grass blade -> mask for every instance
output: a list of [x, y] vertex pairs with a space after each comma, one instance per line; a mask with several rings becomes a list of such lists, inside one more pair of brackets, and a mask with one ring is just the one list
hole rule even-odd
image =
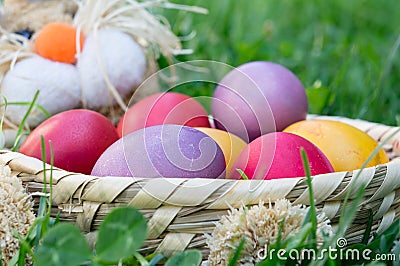
[[18, 128], [17, 135], [17, 137], [12, 148], [12, 151], [16, 152], [18, 150], [19, 142], [20, 139], [23, 133], [23, 130], [26, 122], [34, 106], [39, 95], [39, 91], [36, 91], [36, 92], [32, 101], [28, 108], [28, 109], [23, 118]]
[[246, 174], [245, 174], [243, 170], [239, 169], [236, 169], [239, 173], [242, 179], [245, 180], [249, 180], [249, 179]]
[[50, 215], [50, 212], [52, 205], [53, 186], [52, 188], [53, 181], [53, 175], [54, 157], [54, 152], [53, 145], [51, 140], [49, 140], [50, 156], [50, 169], [49, 186], [49, 202], [48, 215]]
[[29, 242], [16, 231], [14, 230], [12, 230], [12, 232], [13, 236], [19, 240], [19, 243], [20, 247], [18, 251], [18, 260], [17, 262], [18, 266], [25, 266], [26, 260], [26, 255], [28, 254], [32, 256], [33, 257], [34, 255]]
[[[398, 239], [400, 238], [400, 220], [397, 220], [392, 224], [383, 232], [378, 236], [370, 243], [368, 244], [368, 248], [372, 250], [380, 250], [380, 252], [385, 253], [389, 252], [392, 247], [393, 243]], [[389, 243], [390, 245], [388, 246], [385, 244]]]
[[299, 230], [294, 236], [287, 239], [285, 245], [285, 249], [291, 251], [289, 250], [299, 249], [302, 247], [304, 247], [307, 241], [306, 239], [307, 239], [312, 232], [313, 228], [312, 229], [312, 224], [308, 223]]
[[238, 261], [240, 257], [240, 255], [244, 247], [245, 241], [245, 240], [246, 239], [242, 238], [235, 252], [232, 257], [229, 261], [228, 266], [234, 266], [238, 265]]
[[316, 250], [317, 247], [316, 244], [317, 219], [315, 203], [313, 193], [312, 180], [310, 168], [308, 158], [304, 148], [301, 149], [301, 154], [306, 176], [306, 180], [309, 191], [310, 216], [311, 224], [312, 226], [309, 238], [310, 237], [312, 248]]
[[369, 238], [371, 231], [373, 223], [373, 212], [371, 208], [369, 211], [369, 216], [366, 229], [363, 235], [362, 244], [368, 245]]
[[[46, 161], [46, 148], [45, 141], [43, 136], [41, 136], [41, 146], [42, 152], [43, 172], [44, 177], [42, 193], [43, 194], [40, 198], [38, 212], [37, 217], [42, 219], [45, 215], [47, 207], [46, 205], [47, 203], [47, 198], [46, 196], [47, 192], [47, 188]], [[35, 247], [39, 247], [39, 242], [41, 238], [42, 234], [42, 225], [46, 222], [41, 222], [43, 223], [38, 223], [36, 230]]]
[[[51, 116], [51, 115], [43, 106], [36, 103], [33, 103], [33, 106], [35, 108], [39, 110], [44, 114], [46, 118], [50, 118]], [[24, 106], [30, 106], [32, 103], [33, 102], [8, 102], [7, 105]], [[5, 106], [6, 106], [6, 103], [2, 104], [1, 103], [0, 107]]]
[[140, 264], [142, 266], [149, 266], [149, 264], [145, 257], [144, 257], [138, 252], [136, 252], [133, 254], [134, 256]]
[[165, 258], [162, 254], [158, 254], [152, 258], [149, 262], [149, 266], [155, 266], [159, 264], [164, 258], [165, 260]]

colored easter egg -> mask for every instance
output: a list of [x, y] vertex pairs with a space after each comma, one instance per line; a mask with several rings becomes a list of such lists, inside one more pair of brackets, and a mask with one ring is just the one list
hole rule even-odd
[[213, 139], [204, 133], [196, 129], [190, 127], [170, 124], [142, 128], [123, 137], [108, 148], [101, 156], [92, 170], [92, 175], [103, 176], [149, 177], [150, 178], [160, 177], [183, 178], [225, 178], [225, 160], [221, 149]]
[[140, 129], [151, 126], [165, 124], [175, 124], [196, 127], [210, 127], [207, 112], [201, 104], [193, 98], [180, 93], [170, 92], [163, 93], [153, 94], [132, 105], [121, 119], [117, 127], [118, 132], [120, 136], [123, 136]]
[[217, 128], [232, 132], [246, 141], [249, 142], [262, 135], [271, 132], [282, 130], [292, 123], [305, 119], [308, 111], [308, 103], [304, 87], [298, 78], [290, 71], [286, 68], [276, 63], [259, 61], [244, 64], [231, 71], [221, 80], [214, 93], [211, 107], [211, 111], [216, 123]]
[[[301, 177], [305, 176], [305, 172], [301, 152], [301, 148], [305, 149], [309, 162], [310, 169], [312, 175], [334, 172], [332, 166], [326, 156], [313, 144], [307, 140], [299, 136], [290, 133], [280, 132], [272, 132], [259, 137], [251, 142], [240, 154], [234, 164], [233, 169], [242, 169], [249, 179], [273, 179], [282, 178]], [[230, 179], [240, 179], [241, 177], [237, 171], [231, 171]]]
[[46, 160], [49, 164], [51, 157], [49, 141], [51, 141], [54, 151], [54, 166], [68, 171], [89, 174], [100, 155], [113, 143], [118, 139], [118, 135], [114, 126], [105, 116], [90, 110], [76, 109], [74, 110], [66, 111], [53, 116], [42, 123], [32, 131], [20, 148], [19, 152], [35, 158], [42, 159], [41, 141], [41, 136], [44, 137], [46, 148]]

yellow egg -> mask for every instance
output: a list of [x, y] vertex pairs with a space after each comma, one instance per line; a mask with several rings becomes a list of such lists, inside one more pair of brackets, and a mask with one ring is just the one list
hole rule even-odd
[[232, 169], [233, 164], [240, 153], [247, 145], [242, 139], [235, 135], [222, 130], [210, 128], [200, 127], [196, 127], [196, 129], [201, 131], [209, 136], [216, 141], [222, 150], [224, 155], [227, 166], [226, 167], [226, 176], [230, 176], [230, 173]]
[[[313, 143], [325, 154], [332, 165], [335, 171], [351, 171], [356, 169], [360, 169], [363, 164], [378, 145], [376, 141], [366, 133], [350, 125], [338, 121], [320, 120], [305, 120], [293, 124], [286, 128], [284, 132], [294, 133], [307, 139]], [[367, 167], [389, 162], [389, 160], [383, 149], [381, 149], [367, 165]]]

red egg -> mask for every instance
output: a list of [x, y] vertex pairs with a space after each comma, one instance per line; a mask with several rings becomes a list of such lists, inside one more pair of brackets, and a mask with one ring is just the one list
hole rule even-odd
[[19, 151], [24, 154], [35, 158], [42, 159], [41, 140], [41, 136], [43, 136], [46, 144], [46, 161], [50, 164], [50, 148], [49, 141], [52, 142], [54, 153], [54, 166], [68, 171], [86, 174], [90, 174], [93, 167], [100, 156], [108, 147], [118, 139], [118, 135], [115, 127], [106, 117], [96, 112], [89, 110], [78, 109], [63, 112], [53, 116], [42, 123], [29, 135], [21, 147]]
[[121, 119], [118, 125], [117, 130], [120, 137], [140, 129], [151, 126], [165, 124], [172, 124], [183, 125], [193, 127], [210, 127], [207, 112], [201, 104], [193, 98], [183, 94], [172, 92], [165, 92], [152, 95], [143, 99], [132, 106], [128, 110]]
[[[249, 179], [271, 179], [291, 177], [301, 177], [305, 176], [305, 172], [301, 155], [301, 148], [303, 147], [308, 157], [311, 173], [313, 175], [328, 173], [335, 171], [325, 155], [313, 144], [307, 140], [294, 134], [282, 132], [274, 132], [259, 137], [250, 143], [241, 153], [234, 164], [233, 169], [242, 169]], [[241, 177], [237, 171], [231, 171], [230, 179], [240, 179]]]

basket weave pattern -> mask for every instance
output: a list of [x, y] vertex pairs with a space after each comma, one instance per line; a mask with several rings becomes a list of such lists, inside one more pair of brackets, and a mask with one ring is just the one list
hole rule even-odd
[[[163, 252], [167, 255], [180, 250], [195, 248], [202, 250], [204, 259], [207, 255], [204, 233], [211, 233], [217, 221], [232, 207], [256, 204], [261, 200], [269, 203], [281, 198], [286, 198], [296, 204], [309, 205], [308, 190], [305, 178], [291, 178], [275, 180], [248, 180], [157, 178], [153, 179], [117, 177], [97, 177], [68, 172], [54, 167], [53, 172], [53, 214], [61, 213], [61, 220], [75, 222], [85, 233], [94, 232], [107, 213], [117, 206], [126, 205], [132, 206], [140, 210], [148, 220], [149, 233], [143, 252]], [[312, 181], [317, 207], [325, 212], [330, 219], [334, 228], [338, 222], [344, 199], [351, 184], [355, 189], [366, 185], [366, 193], [355, 220], [346, 233], [347, 242], [361, 242], [371, 209], [373, 213], [373, 223], [372, 232], [379, 232], [385, 229], [400, 216], [400, 161], [392, 148], [395, 142], [400, 140], [400, 133], [388, 140], [385, 149], [392, 161], [386, 164], [364, 169], [358, 178], [354, 178], [359, 171], [333, 173], [314, 176]], [[45, 183], [48, 183], [50, 166], [46, 165], [46, 172], [41, 161], [21, 154], [7, 151], [0, 151], [0, 164], [10, 166], [12, 173], [22, 180], [30, 193], [37, 201]], [[313, 119], [334, 119], [353, 125], [363, 130], [379, 141], [387, 139], [397, 128], [369, 122], [339, 117], [309, 117]], [[350, 200], [355, 198], [357, 189], [351, 193]]]

